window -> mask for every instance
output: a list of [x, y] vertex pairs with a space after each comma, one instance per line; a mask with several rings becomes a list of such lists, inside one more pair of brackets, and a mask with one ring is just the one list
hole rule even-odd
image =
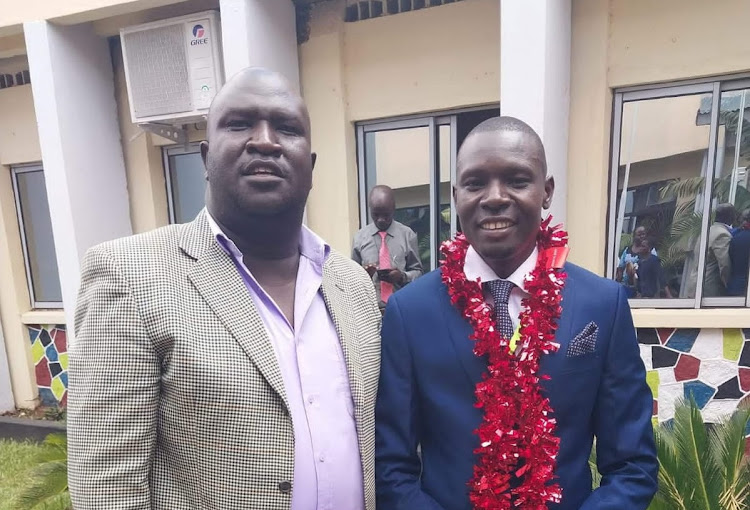
[[618, 91], [615, 96], [609, 225], [608, 274], [625, 287], [633, 306], [658, 307], [686, 307], [749, 306], [748, 278], [750, 243], [750, 198], [748, 174], [750, 163], [750, 81], [723, 80], [689, 84]]
[[358, 159], [360, 192], [360, 225], [365, 226], [370, 220], [367, 199], [374, 186], [384, 184], [394, 189], [396, 204], [395, 219], [411, 228], [417, 235], [420, 254], [425, 272], [437, 267], [440, 243], [448, 239], [460, 229], [452, 200], [452, 184], [455, 179], [455, 161], [458, 147], [470, 130], [486, 119], [500, 114], [499, 109], [484, 107], [455, 113], [358, 123], [357, 128]]
[[200, 153], [200, 146], [197, 142], [186, 147], [172, 147], [163, 149], [170, 223], [184, 223], [192, 221], [204, 206], [206, 185], [204, 165]]
[[34, 308], [62, 308], [62, 296], [49, 207], [43, 168], [39, 165], [12, 168], [12, 181], [20, 230], [31, 303]]

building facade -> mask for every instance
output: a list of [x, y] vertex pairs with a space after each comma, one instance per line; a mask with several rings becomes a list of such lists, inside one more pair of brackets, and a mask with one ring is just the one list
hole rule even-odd
[[[450, 199], [457, 150], [466, 134], [481, 121], [500, 112], [527, 120], [542, 135], [557, 188], [552, 215], [564, 222], [572, 238], [571, 260], [601, 275], [620, 280], [632, 295], [631, 305], [654, 398], [654, 420], [670, 420], [677, 397], [694, 396], [708, 419], [719, 419], [750, 398], [750, 312], [745, 268], [735, 263], [732, 282], [715, 279], [726, 267], [722, 254], [717, 258], [715, 211], [718, 204], [731, 203], [740, 211], [750, 208], [748, 169], [750, 152], [750, 52], [741, 31], [727, 30], [728, 19], [750, 15], [750, 5], [743, 1], [649, 0], [319, 0], [91, 0], [72, 2], [1, 0], [0, 19], [0, 240], [0, 320], [4, 351], [0, 352], [0, 405], [24, 407], [65, 402], [67, 383], [67, 347], [74, 339], [73, 318], [81, 257], [94, 243], [192, 219], [202, 206], [205, 183], [197, 145], [205, 136], [204, 122], [185, 126], [186, 143], [178, 144], [132, 122], [119, 29], [205, 11], [220, 12], [221, 58], [226, 78], [250, 64], [275, 68], [299, 86], [309, 106], [318, 161], [306, 216], [307, 223], [337, 250], [348, 253], [353, 235], [367, 220], [366, 192], [377, 183], [396, 189], [397, 217], [417, 231], [424, 266], [436, 268], [438, 244], [460, 228]], [[653, 258], [639, 274], [629, 253], [643, 249], [636, 232], [641, 226]], [[734, 250], [730, 259], [748, 261]]]

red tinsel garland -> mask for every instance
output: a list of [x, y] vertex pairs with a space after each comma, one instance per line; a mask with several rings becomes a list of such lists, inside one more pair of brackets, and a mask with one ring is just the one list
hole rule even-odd
[[562, 292], [566, 275], [561, 269], [567, 254], [567, 234], [560, 226], [550, 227], [550, 217], [542, 222], [537, 241], [539, 257], [535, 268], [526, 280], [526, 289], [530, 296], [522, 301], [523, 311], [520, 318], [519, 355], [509, 352], [509, 338], [503, 338], [496, 326], [493, 310], [485, 301], [481, 286], [477, 281], [469, 281], [464, 274], [464, 263], [469, 244], [463, 234], [458, 234], [454, 241], [446, 241], [440, 249], [444, 257], [441, 268], [442, 280], [447, 287], [451, 300], [473, 327], [474, 354], [489, 359], [488, 370], [476, 387], [477, 407], [484, 410], [483, 422], [475, 432], [479, 437], [481, 446], [474, 451], [479, 456], [470, 485], [470, 499], [475, 510], [501, 510], [515, 508], [526, 510], [546, 510], [548, 502], [560, 502], [562, 493], [560, 486], [552, 482], [560, 441], [554, 434], [556, 425], [548, 399], [542, 395], [538, 370], [541, 357], [560, 348], [554, 339], [561, 308]]

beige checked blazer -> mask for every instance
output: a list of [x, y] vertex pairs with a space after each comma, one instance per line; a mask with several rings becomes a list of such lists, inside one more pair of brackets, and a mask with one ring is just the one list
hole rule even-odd
[[[193, 222], [106, 243], [89, 250], [83, 262], [81, 287], [75, 321], [75, 342], [70, 352], [68, 426], [69, 448], [69, 483], [75, 510], [118, 510], [123, 509], [184, 510], [289, 510], [293, 482], [294, 436], [280, 369], [262, 321], [230, 257], [216, 244], [203, 210]], [[374, 462], [374, 411], [380, 364], [380, 316], [372, 284], [362, 267], [333, 251], [324, 266], [322, 293], [340, 338], [350, 380], [363, 469], [366, 510], [375, 509]]]

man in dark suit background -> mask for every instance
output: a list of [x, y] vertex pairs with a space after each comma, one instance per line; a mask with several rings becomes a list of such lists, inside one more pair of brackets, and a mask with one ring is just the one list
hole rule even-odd
[[[378, 510], [462, 510], [471, 508], [468, 485], [477, 459], [478, 438], [474, 432], [482, 421], [482, 410], [475, 407], [475, 387], [487, 370], [487, 360], [473, 354], [472, 327], [451, 303], [439, 270], [424, 276], [390, 298], [385, 314], [382, 333], [382, 359], [379, 392], [376, 407], [376, 474]], [[555, 476], [562, 489], [562, 503], [548, 505], [554, 510], [645, 510], [655, 493], [658, 469], [651, 422], [652, 402], [626, 296], [621, 286], [571, 264], [566, 264], [567, 279], [563, 292], [562, 311], [555, 340], [561, 346], [557, 352], [543, 356], [539, 372], [550, 377], [542, 382], [543, 394], [550, 399], [560, 440]], [[511, 117], [499, 117], [483, 122], [469, 134], [459, 152], [454, 198], [463, 231], [470, 245], [463, 266], [467, 279], [486, 283], [498, 280], [511, 291], [497, 304], [485, 286], [485, 299], [497, 309], [505, 309], [513, 328], [518, 328], [527, 275], [535, 266], [538, 254], [536, 242], [543, 209], [550, 208], [555, 180], [547, 174], [545, 152], [540, 138], [528, 125]], [[595, 437], [598, 467], [603, 476], [601, 487], [592, 492], [588, 458]]]
[[733, 296], [743, 296], [747, 293], [748, 279], [748, 272], [750, 264], [750, 209], [743, 211], [740, 220], [740, 226], [733, 233], [729, 248], [729, 256], [731, 264], [731, 271], [727, 291], [728, 295]]

